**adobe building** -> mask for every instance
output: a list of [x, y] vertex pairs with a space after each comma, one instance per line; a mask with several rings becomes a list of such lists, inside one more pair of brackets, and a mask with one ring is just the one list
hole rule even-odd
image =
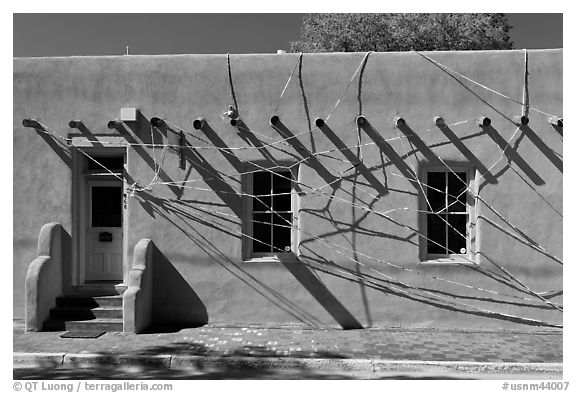
[[14, 318], [26, 321], [26, 330], [113, 330], [139, 333], [163, 325], [190, 327], [208, 323], [224, 325], [307, 326], [314, 328], [422, 327], [492, 329], [557, 329], [562, 327], [562, 50], [531, 50], [446, 52], [131, 56], [14, 59], [13, 157], [14, 195]]

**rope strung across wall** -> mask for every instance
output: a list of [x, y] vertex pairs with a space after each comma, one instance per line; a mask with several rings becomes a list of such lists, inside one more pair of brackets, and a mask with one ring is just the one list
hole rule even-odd
[[453, 75], [456, 75], [484, 89], [491, 92], [520, 105], [523, 107], [529, 108], [533, 110], [538, 113], [545, 115], [548, 117], [552, 117], [554, 116], [525, 103], [512, 98], [506, 95], [488, 87], [450, 68], [427, 56], [420, 52], [414, 51], [419, 55], [445, 71]]
[[[172, 129], [168, 123], [163, 119], [159, 117], [151, 117], [150, 122], [151, 126], [160, 129], [166, 130], [172, 134], [169, 134], [175, 136], [178, 143], [177, 145], [177, 149], [179, 157], [179, 165], [180, 169], [185, 170], [186, 168], [185, 151], [187, 147], [186, 139], [184, 131], [180, 129], [176, 130]], [[156, 169], [156, 174], [155, 179], [156, 179], [160, 170], [162, 166]], [[154, 141], [153, 131], [151, 127], [151, 140]], [[152, 151], [154, 156], [154, 146], [157, 146], [152, 142]], [[151, 186], [156, 182], [152, 181], [149, 186]], [[166, 149], [167, 145], [164, 145], [164, 149]], [[176, 147], [175, 145], [172, 146]], [[156, 167], [156, 160], [155, 165]]]

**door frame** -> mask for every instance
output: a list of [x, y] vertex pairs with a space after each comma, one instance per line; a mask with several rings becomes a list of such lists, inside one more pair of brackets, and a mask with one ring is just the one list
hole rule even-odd
[[[86, 244], [86, 230], [89, 218], [87, 214], [88, 190], [90, 181], [98, 181], [121, 180], [111, 174], [103, 174], [107, 171], [87, 171], [88, 158], [86, 154], [92, 157], [119, 156], [124, 157], [124, 167], [121, 174], [117, 173], [121, 178], [125, 179], [127, 160], [127, 150], [124, 144], [118, 144], [112, 147], [95, 147], [91, 143], [87, 145], [85, 140], [81, 140], [79, 144], [72, 150], [73, 162], [72, 185], [72, 250], [71, 281], [72, 287], [87, 287], [101, 284], [85, 283]], [[127, 265], [129, 260], [127, 255], [128, 243], [128, 227], [127, 222], [128, 212], [125, 203], [122, 210], [122, 231], [123, 235], [122, 246], [122, 278], [121, 283], [126, 284], [129, 266]], [[126, 183], [122, 181], [122, 194], [126, 196]]]

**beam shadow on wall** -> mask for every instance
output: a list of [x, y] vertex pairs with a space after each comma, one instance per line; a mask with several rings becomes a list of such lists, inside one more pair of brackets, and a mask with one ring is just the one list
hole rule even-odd
[[146, 144], [146, 145], [159, 144], [154, 148], [162, 148], [163, 143], [166, 136], [166, 131], [161, 129], [162, 128], [153, 127], [149, 120], [142, 112], [138, 112], [139, 114], [136, 121], [128, 121], [124, 123], [129, 127], [133, 134], [139, 141], [139, 143]]
[[[131, 144], [131, 147], [154, 172], [156, 171], [155, 164], [153, 157], [147, 152], [146, 147], [142, 146], [139, 141], [138, 141], [133, 137], [131, 132], [122, 125], [120, 125], [116, 128], [119, 133], [122, 136]], [[161, 168], [159, 168], [158, 175], [163, 182], [172, 183], [174, 182], [172, 178]], [[179, 198], [183, 195], [183, 190], [179, 187], [175, 185], [169, 184], [166, 186], [173, 192], [175, 196]]]
[[278, 132], [283, 139], [286, 139], [286, 143], [290, 144], [298, 153], [307, 165], [318, 173], [321, 178], [334, 189], [339, 189], [341, 179], [335, 176], [323, 165], [320, 162], [304, 145], [282, 122], [279, 118], [272, 127]]
[[[411, 143], [412, 150], [406, 152], [399, 157], [403, 160], [406, 160], [412, 156], [416, 156], [420, 151], [418, 148], [414, 148], [414, 145]], [[380, 150], [381, 159], [382, 163], [379, 165], [371, 167], [370, 170], [373, 171], [382, 168], [384, 169], [389, 166], [393, 166], [393, 162], [390, 160], [384, 163], [383, 154]], [[467, 135], [457, 138], [462, 142], [466, 140], [476, 138], [485, 134], [486, 134], [485, 130], [477, 133]], [[440, 142], [425, 146], [431, 150], [438, 147], [445, 146], [452, 143], [449, 141], [443, 141], [445, 142]], [[389, 191], [400, 192], [409, 194], [413, 195], [417, 195], [417, 193], [412, 193], [405, 190], [393, 189], [389, 188]], [[343, 177], [343, 179], [347, 179], [349, 177]], [[416, 137], [418, 135], [415, 133]]]
[[373, 189], [377, 191], [378, 195], [383, 196], [387, 195], [389, 191], [374, 175], [364, 164], [357, 155], [353, 153], [349, 147], [342, 141], [325, 122], [320, 129], [344, 156], [348, 160], [352, 163], [364, 178], [371, 184]]
[[[265, 160], [273, 164], [276, 164], [276, 159], [272, 153], [268, 149], [264, 143], [259, 139], [241, 119], [238, 119], [237, 124], [238, 136], [247, 144], [256, 148], [260, 154], [264, 157]], [[275, 146], [271, 146], [269, 147], [283, 152], [283, 153], [291, 155], [292, 157], [296, 157], [295, 156]]]
[[[191, 164], [191, 168], [195, 169], [205, 182], [232, 210], [239, 218], [242, 214], [242, 204], [240, 198], [235, 190], [225, 181], [217, 170], [209, 164], [193, 145], [184, 139], [183, 158]], [[133, 148], [153, 170], [155, 165], [153, 158], [146, 152], [145, 147], [138, 145], [136, 141], [128, 131], [122, 125], [117, 129], [127, 138], [130, 143], [134, 143]], [[168, 188], [172, 190], [179, 200], [184, 195], [185, 187], [172, 184], [167, 184]], [[175, 183], [160, 166], [158, 173], [163, 182]], [[140, 120], [138, 127], [133, 126], [132, 131], [142, 133], [139, 129], [143, 127], [143, 120]], [[150, 123], [146, 120], [147, 126], [148, 130], [152, 129]], [[190, 170], [186, 175], [185, 182], [190, 174]], [[141, 119], [147, 119], [142, 114]], [[232, 158], [228, 157], [229, 161]]]
[[218, 147], [220, 152], [225, 159], [231, 164], [238, 173], [242, 173], [243, 169], [243, 165], [239, 158], [230, 150], [226, 144], [214, 130], [213, 130], [205, 119], [201, 129], [201, 130], [215, 147]]
[[53, 136], [48, 134], [40, 129], [35, 129], [36, 132], [47, 144], [69, 168], [72, 168], [72, 159], [70, 149], [67, 145], [57, 138]]
[[[396, 127], [397, 129], [405, 135], [408, 141], [411, 145], [415, 146], [415, 153], [419, 153], [423, 155], [428, 162], [436, 165], [440, 165], [442, 163], [439, 159], [431, 150], [427, 145], [416, 133], [410, 126], [405, 123], [399, 122]], [[372, 131], [376, 137], [382, 138], [378, 132], [372, 128]], [[367, 121], [366, 127], [371, 127]]]
[[496, 184], [497, 180], [488, 169], [468, 148], [455, 134], [450, 128], [449, 126], [444, 124], [445, 125], [438, 125], [438, 127], [442, 132], [450, 141], [474, 167], [485, 178], [488, 183], [492, 184]]
[[511, 146], [507, 142], [496, 129], [490, 125], [483, 128], [486, 129], [487, 133], [499, 147], [508, 160], [508, 161], [516, 164], [530, 179], [535, 185], [543, 185], [545, 182], [525, 160], [521, 156], [516, 149]]
[[376, 144], [384, 154], [398, 169], [410, 184], [419, 191], [419, 184], [418, 186], [417, 176], [414, 172], [405, 162], [402, 158], [392, 147], [373, 127], [367, 119], [361, 126], [361, 127], [366, 133]]
[[355, 329], [363, 329], [363, 327], [356, 319], [330, 291], [318, 277], [313, 274], [307, 266], [299, 261], [295, 261], [293, 257], [287, 258], [279, 254], [278, 257], [279, 261], [317, 301], [338, 323], [344, 330]]
[[239, 217], [243, 216], [242, 206], [243, 206], [241, 197], [235, 189], [229, 185], [227, 181], [221, 176], [220, 172], [213, 167], [204, 157], [201, 153], [186, 141], [186, 149], [184, 149], [184, 157], [186, 160], [196, 171], [202, 178], [205, 184], [209, 186], [216, 195]]
[[[100, 142], [98, 141], [97, 134], [91, 132], [82, 121], [78, 121], [76, 125], [76, 129], [80, 132], [80, 135], [86, 138], [93, 146], [98, 147], [103, 147], [104, 145]], [[116, 135], [113, 133], [109, 133], [111, 134], [106, 133], [101, 136], [105, 136]], [[74, 137], [78, 136], [77, 132], [76, 134], [69, 134], [69, 137]]]
[[563, 173], [563, 162], [562, 158], [541, 139], [528, 125], [521, 125], [520, 129], [532, 142], [561, 173]]
[[550, 124], [557, 133], [562, 137], [563, 137], [563, 127], [560, 127], [556, 125], [552, 124]]

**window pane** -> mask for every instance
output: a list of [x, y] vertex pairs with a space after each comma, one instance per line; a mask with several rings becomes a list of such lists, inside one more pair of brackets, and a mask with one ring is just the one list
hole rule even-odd
[[452, 215], [448, 215], [448, 222], [452, 228], [448, 227], [448, 248], [450, 254], [465, 254], [467, 251], [466, 238], [467, 214], [454, 214]]
[[121, 187], [107, 186], [92, 187], [91, 195], [92, 201], [91, 211], [92, 219], [92, 227], [121, 227], [122, 219], [122, 191]]
[[265, 213], [259, 213], [257, 214], [253, 214], [253, 235], [252, 233], [253, 252], [271, 252], [271, 214]]
[[280, 171], [282, 172], [278, 172], [273, 175], [273, 187], [276, 193], [277, 192], [285, 192], [290, 191], [291, 187], [291, 172], [287, 171]]
[[[446, 244], [446, 224], [438, 215], [434, 214], [427, 214], [427, 236], [429, 240], [427, 242], [427, 250], [428, 254], [445, 254], [447, 253], [445, 248]], [[446, 221], [446, 215], [440, 216]]]
[[271, 205], [272, 201], [271, 196], [255, 196], [251, 199], [253, 199], [253, 211], [256, 212], [264, 212], [272, 210]]
[[278, 172], [273, 175], [273, 190], [274, 194], [280, 194], [282, 195], [275, 196], [273, 202], [273, 207], [275, 211], [291, 211], [291, 197], [290, 193], [291, 189], [291, 172], [287, 171], [281, 171], [283, 172]]
[[466, 178], [466, 173], [462, 172], [457, 172], [456, 175], [453, 173], [448, 173], [448, 206], [449, 204], [448, 212], [466, 212], [466, 191], [465, 193], [467, 183]]
[[261, 172], [257, 172], [253, 174], [253, 189], [252, 194], [254, 195], [253, 202], [253, 211], [257, 211], [264, 212], [272, 210], [271, 189], [272, 186], [271, 181], [272, 173], [265, 171]]
[[273, 201], [274, 211], [284, 212], [288, 212], [292, 210], [292, 201], [290, 193], [285, 195], [277, 195], [275, 196]]
[[[446, 179], [445, 172], [429, 172], [427, 176], [427, 197], [433, 212], [434, 211], [437, 212], [445, 208], [445, 195]], [[430, 207], [427, 208], [430, 210]]]
[[273, 226], [274, 250], [276, 252], [285, 252], [290, 249], [291, 241], [291, 236], [292, 214], [288, 213], [284, 213], [280, 214], [274, 214], [273, 219], [274, 228]]
[[267, 195], [271, 194], [271, 173], [266, 171], [261, 172], [257, 172], [253, 173], [253, 195]]

